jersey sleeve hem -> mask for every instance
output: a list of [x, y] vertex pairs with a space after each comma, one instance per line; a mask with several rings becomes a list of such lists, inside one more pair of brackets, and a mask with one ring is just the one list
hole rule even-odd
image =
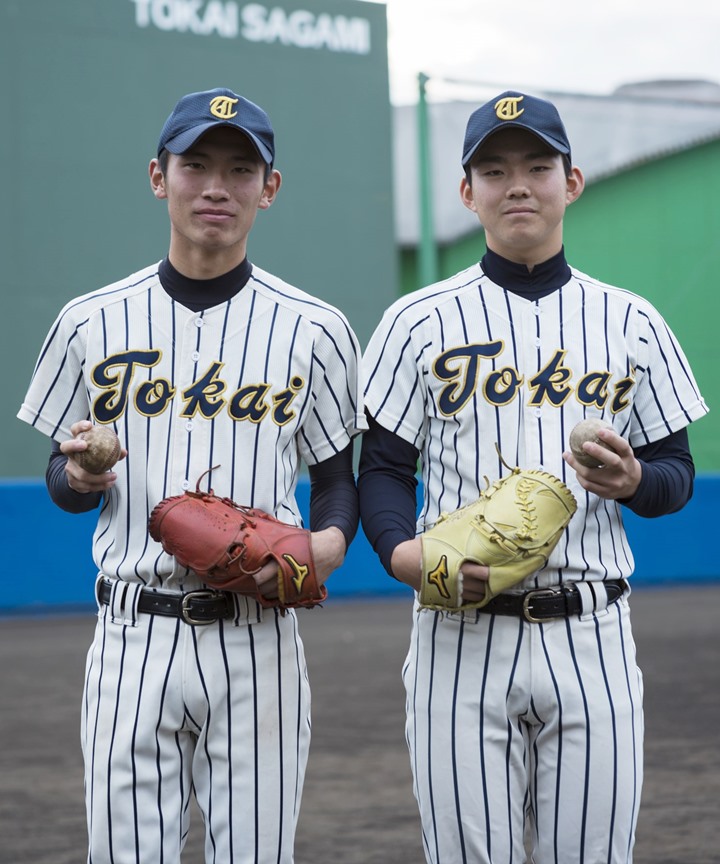
[[398, 436], [418, 449], [421, 449], [422, 441], [424, 437], [418, 430], [402, 424], [402, 421], [381, 410], [371, 396], [366, 398], [366, 407], [369, 413], [377, 423], [387, 430]]
[[66, 427], [54, 425], [48, 421], [41, 415], [31, 409], [27, 404], [23, 403], [20, 409], [17, 413], [17, 418], [26, 423], [49, 438], [56, 439], [59, 433], [64, 433], [64, 437], [71, 438], [72, 434]]
[[355, 414], [350, 422], [332, 438], [326, 439], [320, 444], [311, 448], [305, 446], [301, 448], [301, 454], [306, 464], [311, 465], [318, 464], [335, 455], [349, 445], [355, 437], [367, 429], [367, 420], [364, 414]]
[[672, 433], [677, 432], [709, 413], [709, 409], [705, 402], [701, 400], [689, 407], [685, 407], [684, 411], [666, 419], [665, 423], [659, 424], [648, 428], [644, 428], [640, 434], [633, 434], [630, 438], [630, 444], [634, 447], [657, 441]]

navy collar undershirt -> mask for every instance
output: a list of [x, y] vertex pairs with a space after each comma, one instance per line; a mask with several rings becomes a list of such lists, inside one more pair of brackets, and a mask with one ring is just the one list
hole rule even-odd
[[[496, 284], [509, 291], [530, 300], [539, 299], [559, 289], [570, 279], [571, 271], [566, 261], [563, 248], [554, 256], [528, 270], [526, 265], [513, 262], [488, 249], [481, 261], [483, 272]], [[159, 279], [165, 291], [177, 302], [193, 311], [202, 311], [229, 300], [237, 294], [247, 283], [252, 272], [252, 266], [246, 257], [237, 267], [220, 276], [206, 280], [193, 279], [183, 275], [165, 258], [159, 266]]]
[[199, 312], [228, 301], [238, 293], [248, 281], [252, 272], [252, 266], [246, 257], [237, 267], [220, 276], [205, 280], [193, 279], [185, 276], [175, 269], [167, 257], [159, 265], [159, 278], [163, 288], [174, 301], [195, 312]]
[[556, 255], [537, 265], [530, 271], [525, 264], [521, 264], [505, 259], [488, 248], [481, 261], [482, 270], [494, 283], [511, 292], [530, 300], [537, 300], [557, 290], [567, 283], [571, 276], [571, 270], [566, 261], [563, 247]]

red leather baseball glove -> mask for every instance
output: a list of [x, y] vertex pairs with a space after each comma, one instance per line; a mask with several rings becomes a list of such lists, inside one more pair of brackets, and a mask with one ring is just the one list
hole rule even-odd
[[[240, 506], [230, 499], [216, 496], [211, 489], [207, 494], [198, 489], [164, 499], [155, 506], [149, 520], [149, 534], [183, 566], [190, 568], [209, 586], [216, 589], [252, 595], [266, 608], [314, 607], [328, 597], [326, 588], [318, 584], [312, 552], [310, 531], [284, 523], [262, 510]], [[278, 599], [269, 599], [261, 594], [252, 576], [271, 560], [278, 564]]]

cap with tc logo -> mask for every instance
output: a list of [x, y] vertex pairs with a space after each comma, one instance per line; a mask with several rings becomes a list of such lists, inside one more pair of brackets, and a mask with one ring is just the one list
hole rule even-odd
[[480, 145], [493, 133], [503, 128], [510, 127], [525, 129], [534, 134], [556, 151], [570, 158], [570, 146], [565, 128], [555, 106], [546, 100], [513, 91], [506, 91], [478, 108], [470, 117], [467, 124], [463, 149], [462, 166], [467, 166]]
[[272, 166], [274, 159], [274, 133], [268, 116], [259, 106], [228, 89], [218, 88], [211, 90], [188, 94], [179, 101], [164, 124], [158, 144], [158, 156], [164, 148], [174, 154], [184, 153], [208, 130], [217, 126], [236, 128], [249, 137], [265, 163]]

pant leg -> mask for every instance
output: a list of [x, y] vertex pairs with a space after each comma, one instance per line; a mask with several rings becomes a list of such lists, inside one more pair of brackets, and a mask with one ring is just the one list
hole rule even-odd
[[195, 668], [187, 671], [199, 704], [191, 710], [198, 725], [198, 743], [194, 757], [193, 774], [198, 804], [204, 815], [206, 830], [206, 861], [229, 864], [289, 864], [293, 861], [293, 848], [310, 741], [310, 694], [304, 652], [294, 612], [284, 616], [269, 612], [262, 623], [243, 627], [221, 626], [217, 634], [195, 627]]
[[427, 611], [417, 611], [409, 651], [403, 671], [407, 697], [406, 731], [415, 793], [421, 817], [425, 853], [428, 864], [492, 864], [524, 861], [524, 820], [528, 797], [526, 728], [517, 718], [529, 701], [529, 656], [524, 627], [518, 619], [485, 615], [449, 616]]
[[477, 618], [418, 612], [403, 673], [407, 694], [407, 737], [427, 861], [438, 864], [460, 861], [475, 864], [504, 864], [524, 861], [525, 812], [531, 813], [530, 840], [535, 864], [554, 862], [631, 862], [642, 780], [642, 677], [636, 665], [627, 602], [624, 598], [600, 614], [537, 625], [479, 613]]
[[533, 703], [531, 716], [533, 740], [531, 745], [534, 851], [532, 860], [538, 864], [581, 860], [585, 864], [625, 864], [631, 863], [643, 776], [643, 738], [642, 675], [637, 667], [628, 604], [624, 597], [601, 614], [543, 624], [532, 631], [534, 662]]
[[182, 687], [182, 635], [187, 626], [177, 620], [145, 615], [133, 622], [114, 619], [106, 607], [100, 611], [94, 641], [88, 653], [82, 716], [81, 741], [85, 766], [85, 791], [89, 841], [88, 861], [94, 864], [128, 864], [163, 861], [167, 864], [179, 864], [181, 850], [187, 831], [187, 816], [192, 788], [191, 771], [195, 737], [185, 724]]

